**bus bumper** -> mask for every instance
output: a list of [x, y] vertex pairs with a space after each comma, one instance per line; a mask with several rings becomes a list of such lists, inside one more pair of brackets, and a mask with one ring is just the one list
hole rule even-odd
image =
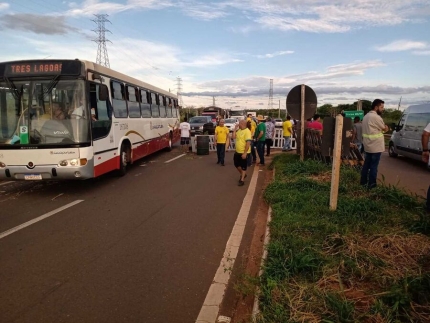
[[17, 165], [7, 166], [4, 168], [0, 168], [0, 179], [11, 180], [31, 180], [35, 181], [40, 180], [83, 180], [95, 177], [94, 176], [94, 161], [92, 159], [87, 161], [87, 164], [83, 166], [65, 166], [63, 167], [56, 164], [50, 165], [37, 165], [31, 169], [26, 166]]

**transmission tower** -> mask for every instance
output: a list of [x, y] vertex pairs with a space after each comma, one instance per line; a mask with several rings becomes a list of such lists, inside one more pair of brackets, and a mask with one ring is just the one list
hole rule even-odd
[[216, 101], [215, 96], [213, 96], [213, 104], [214, 108], [215, 106]]
[[270, 79], [270, 85], [269, 94], [269, 98], [268, 109], [273, 109], [273, 79]]
[[105, 28], [105, 22], [111, 22], [107, 19], [108, 15], [106, 14], [97, 14], [93, 15], [98, 19], [91, 20], [97, 24], [97, 28], [98, 29], [92, 30], [98, 34], [98, 39], [92, 40], [95, 41], [98, 45], [98, 47], [96, 63], [105, 66], [109, 68], [110, 67], [107, 49], [106, 46], [106, 42], [110, 42], [111, 41], [105, 38], [105, 33], [110, 31]]
[[179, 77], [177, 77], [177, 95], [180, 108], [181, 107], [183, 106], [182, 93], [182, 79]]

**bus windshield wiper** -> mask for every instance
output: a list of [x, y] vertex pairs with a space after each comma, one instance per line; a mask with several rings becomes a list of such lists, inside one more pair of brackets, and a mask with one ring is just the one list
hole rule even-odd
[[21, 93], [16, 87], [14, 83], [6, 77], [5, 78], [6, 82], [11, 91], [12, 94], [17, 101], [19, 100], [22, 94], [22, 90]]

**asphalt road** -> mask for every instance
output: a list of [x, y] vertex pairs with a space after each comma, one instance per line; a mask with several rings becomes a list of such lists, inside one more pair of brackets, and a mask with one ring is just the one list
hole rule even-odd
[[245, 187], [237, 187], [238, 175], [232, 164], [231, 153], [227, 153], [227, 165], [223, 167], [215, 164], [215, 156], [187, 156], [165, 163], [180, 154], [178, 148], [169, 153], [158, 153], [131, 166], [127, 175], [119, 178], [109, 174], [93, 180], [80, 182], [26, 182], [0, 183], [0, 233], [76, 201], [82, 201], [51, 216], [0, 239], [0, 322], [195, 322], [220, 261], [249, 184], [250, 171]]
[[426, 198], [427, 190], [430, 184], [430, 171], [427, 169], [425, 164], [405, 157], [399, 156], [396, 158], [389, 157], [388, 152], [382, 154], [378, 170], [378, 175], [379, 179], [387, 184], [394, 185], [405, 190]]

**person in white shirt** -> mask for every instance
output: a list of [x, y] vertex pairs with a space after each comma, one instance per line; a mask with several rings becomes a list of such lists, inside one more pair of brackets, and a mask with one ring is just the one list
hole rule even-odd
[[[430, 123], [429, 123], [424, 130], [422, 134], [422, 159], [427, 165], [429, 162], [429, 147], [428, 147], [430, 135]], [[427, 192], [427, 196], [426, 207], [427, 213], [430, 213], [430, 185]]]
[[72, 111], [70, 116], [72, 120], [73, 119], [80, 119], [85, 118], [84, 109], [83, 101], [81, 100], [79, 100], [79, 106]]
[[190, 136], [190, 129], [191, 129], [190, 125], [187, 121], [187, 118], [185, 117], [183, 122], [182, 123], [181, 122], [179, 127], [181, 131], [181, 145], [184, 153], [188, 153], [189, 152]]

